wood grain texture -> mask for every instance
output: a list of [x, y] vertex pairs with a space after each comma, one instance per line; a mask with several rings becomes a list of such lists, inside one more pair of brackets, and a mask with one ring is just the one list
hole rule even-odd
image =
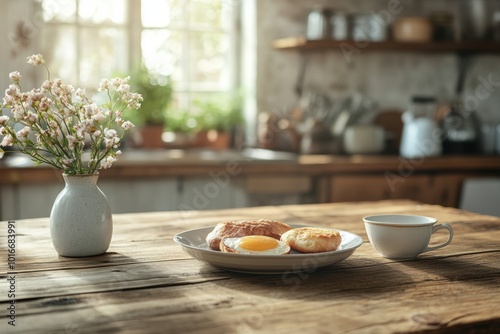
[[[294, 333], [298, 332], [317, 333], [494, 333], [500, 331], [500, 314], [497, 308], [500, 301], [500, 218], [480, 215], [455, 209], [406, 201], [383, 201], [252, 208], [210, 211], [164, 212], [114, 215], [114, 235], [109, 252], [101, 256], [79, 259], [58, 257], [51, 245], [47, 219], [17, 220], [16, 261], [16, 328], [9, 326], [5, 316], [0, 320], [0, 333]], [[272, 275], [256, 275], [235, 273], [212, 267], [189, 257], [171, 239], [176, 233], [189, 229], [212, 226], [224, 219], [273, 218], [289, 223], [339, 228], [361, 235], [366, 241], [351, 257], [336, 265], [294, 274]], [[380, 213], [418, 214], [436, 217], [440, 222], [452, 224], [456, 237], [449, 246], [408, 261], [393, 261], [381, 257], [373, 250], [366, 237], [362, 217]], [[3, 282], [10, 273], [6, 266], [6, 248], [2, 242], [0, 276], [1, 281], [0, 309], [6, 310], [9, 300]], [[7, 240], [6, 221], [0, 224], [0, 240]], [[439, 232], [431, 238], [434, 243], [443, 242], [447, 235]]]

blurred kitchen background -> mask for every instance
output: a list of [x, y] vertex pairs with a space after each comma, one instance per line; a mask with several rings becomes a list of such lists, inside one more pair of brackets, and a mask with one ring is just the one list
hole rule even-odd
[[[500, 193], [500, 55], [500, 1], [488, 0], [325, 0], [319, 1], [273, 0], [0, 0], [0, 64], [0, 88], [4, 91], [9, 85], [8, 74], [16, 69], [23, 74], [23, 88], [40, 85], [46, 73], [26, 64], [27, 55], [43, 53], [54, 76], [91, 91], [103, 77], [132, 75], [132, 86], [147, 98], [139, 115], [129, 115], [138, 126], [135, 134], [127, 139], [123, 160], [102, 175], [100, 184], [116, 212], [204, 209], [246, 206], [406, 198], [500, 215], [494, 200]], [[47, 216], [54, 196], [61, 188], [60, 180], [44, 181], [29, 164], [11, 152], [0, 164], [1, 219]], [[237, 162], [233, 175], [227, 168], [229, 162]], [[18, 175], [33, 175], [28, 180]], [[142, 167], [142, 174], [133, 168]]]

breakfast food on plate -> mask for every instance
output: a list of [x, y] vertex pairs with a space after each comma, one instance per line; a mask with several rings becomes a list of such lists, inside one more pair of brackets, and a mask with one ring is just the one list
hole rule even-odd
[[288, 244], [291, 248], [293, 250], [304, 253], [313, 253], [333, 251], [337, 249], [342, 240], [340, 233], [336, 230], [316, 227], [306, 227], [302, 228], [297, 228], [289, 230], [282, 235], [280, 240]]
[[261, 219], [253, 221], [230, 221], [217, 224], [213, 230], [207, 235], [206, 240], [208, 246], [214, 250], [220, 250], [220, 243], [223, 238], [229, 238], [242, 237], [252, 235], [259, 235], [271, 237], [279, 240], [282, 234], [291, 229], [290, 225], [277, 221], [265, 219]]
[[250, 236], [227, 238], [223, 238], [220, 243], [220, 248], [222, 252], [258, 255], [282, 255], [290, 252], [290, 246], [283, 242], [271, 237], [259, 235], [252, 235]]
[[340, 233], [336, 230], [316, 227], [305, 227], [292, 229], [291, 225], [277, 221], [266, 219], [260, 219], [252, 221], [248, 220], [222, 222], [216, 225], [214, 229], [207, 235], [206, 240], [207, 244], [211, 249], [229, 253], [275, 255], [287, 254], [292, 250], [303, 253], [317, 253], [337, 250], [342, 240]]

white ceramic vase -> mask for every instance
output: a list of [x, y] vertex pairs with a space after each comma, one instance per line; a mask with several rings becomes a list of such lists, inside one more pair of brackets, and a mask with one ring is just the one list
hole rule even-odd
[[62, 256], [71, 257], [82, 257], [98, 255], [106, 252], [111, 242], [113, 228], [111, 211], [106, 197], [102, 191], [97, 187], [97, 182], [99, 174], [78, 175], [71, 175], [63, 174], [65, 182], [65, 187], [57, 197], [53, 205], [50, 216], [50, 231], [53, 244], [58, 254]]

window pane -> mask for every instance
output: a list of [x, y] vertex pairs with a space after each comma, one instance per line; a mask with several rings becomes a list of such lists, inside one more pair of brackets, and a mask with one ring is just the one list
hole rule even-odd
[[60, 78], [74, 85], [78, 84], [77, 72], [74, 70], [77, 68], [76, 61], [77, 57], [76, 52], [76, 28], [69, 26], [60, 27], [56, 26], [45, 26], [42, 31], [42, 35], [41, 45], [43, 46], [41, 54], [43, 54], [48, 66], [50, 69], [52, 78]]
[[228, 76], [229, 66], [227, 57], [228, 55], [228, 35], [220, 33], [200, 33], [192, 32], [190, 40], [190, 74], [189, 79], [192, 84], [204, 84], [204, 89], [217, 90], [228, 89], [229, 75]]
[[187, 108], [191, 109], [193, 100], [205, 97], [216, 92], [231, 91], [230, 73], [233, 69], [231, 61], [232, 51], [230, 47], [232, 40], [233, 16], [236, 11], [237, 0], [142, 0], [142, 20], [143, 28], [142, 37], [142, 56], [146, 65], [150, 70], [171, 74], [175, 88], [174, 105], [178, 108], [183, 109]]
[[214, 26], [218, 26], [220, 19], [220, 1], [212, 1], [208, 0], [204, 1], [200, 0], [196, 1], [194, 0], [190, 2], [189, 11], [189, 15], [190, 23], [194, 24], [199, 23], [209, 23]]
[[83, 28], [81, 31], [81, 47], [80, 76], [81, 84], [85, 87], [95, 87], [102, 78], [108, 78], [114, 76], [118, 72], [122, 73], [128, 69], [128, 51], [127, 34], [125, 29], [113, 28]]
[[205, 26], [208, 25], [213, 28], [228, 28], [230, 24], [231, 14], [231, 10], [233, 5], [231, 0], [191, 0], [189, 3], [189, 19], [192, 26], [201, 25]]
[[184, 33], [177, 31], [173, 31], [165, 29], [150, 29], [142, 31], [142, 48], [143, 60], [147, 68], [159, 74], [166, 76], [171, 76], [177, 90], [184, 80], [185, 76], [182, 70], [183, 52], [183, 37]]
[[79, 17], [82, 22], [93, 23], [104, 23], [125, 24], [127, 20], [127, 0], [80, 0], [78, 9], [79, 13]]
[[183, 18], [184, 8], [186, 1], [184, 0], [142, 0], [141, 5], [142, 26], [150, 28], [155, 27], [166, 27], [173, 23], [178, 25], [180, 22], [184, 22]]
[[46, 22], [51, 21], [74, 22], [76, 17], [76, 0], [67, 0], [63, 1], [57, 0], [38, 0], [41, 4], [42, 9], [43, 13], [43, 18]]

